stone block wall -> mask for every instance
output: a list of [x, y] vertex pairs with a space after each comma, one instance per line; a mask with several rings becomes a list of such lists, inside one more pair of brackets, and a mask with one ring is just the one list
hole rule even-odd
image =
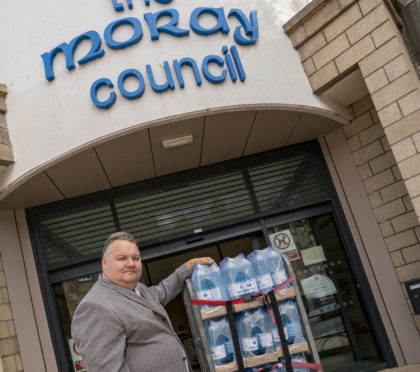
[[5, 101], [7, 93], [7, 89], [4, 84], [0, 84], [0, 168], [5, 167], [9, 165], [14, 162], [13, 155], [12, 146], [10, 141], [9, 134], [6, 122], [6, 103]]
[[420, 166], [414, 166], [420, 160], [420, 82], [415, 71], [400, 33], [394, 21], [396, 15], [388, 0], [315, 0], [306, 8], [289, 22], [284, 27], [301, 58], [303, 66], [314, 92], [321, 93], [350, 71], [359, 67], [381, 122], [414, 207], [415, 213], [420, 221]]
[[[360, 70], [368, 90], [369, 95], [349, 107], [354, 117], [351, 123], [345, 126], [344, 131], [354, 159], [401, 283], [405, 293], [404, 282], [420, 277], [420, 82], [412, 64], [401, 35], [395, 22], [397, 16], [389, 0], [315, 0], [283, 26], [298, 52], [314, 93], [320, 94], [356, 68]], [[420, 330], [420, 316], [412, 314], [419, 330]]]
[[16, 334], [12, 312], [10, 304], [6, 281], [2, 261], [0, 257], [0, 353], [1, 359], [0, 368], [0, 372], [14, 372], [23, 371], [22, 361], [21, 360], [18, 342]]
[[404, 183], [394, 155], [390, 147], [370, 96], [368, 95], [349, 107], [354, 119], [344, 127], [344, 132], [364, 186], [383, 236], [391, 258], [404, 291], [418, 329], [420, 332], [420, 314], [415, 316], [403, 283], [412, 279], [418, 278], [420, 273], [420, 226], [409, 195]]
[[401, 30], [403, 38], [407, 45], [414, 65], [416, 69], [417, 73], [420, 79], [420, 29], [418, 19], [420, 11], [420, 0], [397, 0], [398, 12], [402, 22], [402, 26]]

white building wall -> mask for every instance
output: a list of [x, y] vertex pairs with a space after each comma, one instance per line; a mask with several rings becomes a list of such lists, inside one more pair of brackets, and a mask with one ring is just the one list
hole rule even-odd
[[[0, 50], [7, 55], [0, 66], [0, 80], [8, 87], [7, 106], [7, 119], [15, 161], [0, 177], [0, 191], [3, 197], [27, 177], [70, 154], [96, 142], [105, 140], [116, 133], [153, 125], [178, 118], [225, 110], [283, 107], [304, 111], [311, 111], [345, 122], [336, 113], [339, 108], [334, 108], [313, 94], [296, 52], [282, 29], [284, 13], [278, 2], [267, 0], [229, 0], [216, 4], [212, 1], [174, 0], [165, 5], [152, 0], [147, 7], [144, 0], [132, 0], [133, 9], [128, 9], [126, 0], [122, 1], [126, 9], [120, 13], [115, 10], [111, 0], [74, 0], [70, 2], [61, 0], [40, 0], [35, 2], [2, 1], [0, 5]], [[222, 84], [212, 84], [204, 78], [201, 86], [197, 86], [189, 69], [184, 67], [185, 88], [181, 89], [175, 77], [175, 89], [160, 93], [153, 92], [146, 76], [146, 65], [150, 64], [158, 82], [164, 82], [162, 63], [168, 61], [174, 74], [172, 60], [187, 57], [193, 58], [200, 67], [204, 57], [212, 54], [223, 57], [222, 46], [236, 46], [247, 78], [233, 83], [229, 77]], [[253, 9], [258, 12], [259, 36], [255, 44], [242, 46], [234, 41], [234, 31], [240, 24], [235, 17], [227, 17], [228, 34], [199, 35], [192, 31], [189, 22], [192, 11], [198, 7], [217, 7], [223, 6], [225, 16], [236, 7], [248, 16]], [[117, 100], [109, 109], [100, 109], [93, 104], [89, 93], [93, 82], [100, 78], [109, 78], [116, 87], [119, 74], [126, 69], [137, 69], [145, 76], [145, 93], [136, 100], [124, 99], [116, 88]], [[64, 53], [58, 53], [53, 64], [55, 80], [46, 81], [41, 55], [91, 29], [100, 35], [104, 56], [80, 66], [77, 62], [90, 50], [90, 43], [85, 40], [75, 52], [75, 68], [70, 71], [66, 70]], [[110, 49], [104, 41], [104, 31], [110, 23], [125, 17], [135, 17], [143, 25], [143, 37], [138, 43], [120, 50]], [[143, 14], [174, 8], [179, 14], [179, 27], [190, 31], [189, 36], [177, 37], [162, 33], [159, 40], [152, 41], [150, 31]], [[122, 41], [130, 38], [133, 33], [131, 26], [117, 28], [113, 38]], [[217, 22], [213, 16], [203, 15], [198, 22], [205, 27], [212, 27]], [[222, 68], [212, 63], [209, 70], [218, 75]], [[109, 93], [108, 87], [99, 90], [100, 100]], [[132, 81], [127, 80], [126, 89], [134, 89], [138, 86]]]

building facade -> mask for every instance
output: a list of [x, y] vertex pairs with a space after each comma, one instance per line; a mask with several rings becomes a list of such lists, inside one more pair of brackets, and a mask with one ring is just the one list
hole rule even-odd
[[[419, 1], [353, 0], [313, 0], [284, 24], [284, 2], [227, 0], [216, 6], [210, 2], [195, 4], [186, 0], [85, 2], [77, 1], [67, 4], [45, 0], [22, 8], [18, 3], [2, 4], [0, 47], [9, 57], [0, 67], [0, 284], [0, 352], [3, 371], [83, 371], [68, 328], [75, 308], [100, 271], [101, 245], [109, 233], [123, 228], [137, 237], [145, 264], [144, 282], [153, 285], [187, 258], [203, 253], [219, 259], [274, 244], [276, 234], [286, 233], [294, 243], [288, 252], [306, 300], [305, 305], [325, 371], [344, 370], [369, 371], [420, 363], [420, 318], [415, 296], [420, 280], [420, 88], [415, 20]], [[193, 363], [195, 354], [187, 319], [175, 309], [183, 306], [179, 299], [167, 309]], [[333, 283], [334, 291], [317, 297], [301, 284], [321, 275]]]

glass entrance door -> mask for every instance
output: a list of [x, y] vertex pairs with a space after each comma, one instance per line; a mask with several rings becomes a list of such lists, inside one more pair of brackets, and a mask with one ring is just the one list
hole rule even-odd
[[[212, 257], [216, 262], [220, 262], [224, 257], [234, 257], [241, 253], [248, 254], [255, 249], [260, 249], [264, 248], [266, 243], [261, 231], [254, 234], [219, 242], [210, 246], [197, 249], [184, 253], [164, 258], [154, 260], [145, 263], [147, 278], [147, 284], [152, 285], [157, 284], [173, 272], [179, 266], [190, 259], [195, 257], [208, 256]], [[192, 335], [181, 293], [173, 301], [166, 306], [166, 310], [170, 317], [173, 326], [182, 342], [195, 372], [201, 371], [196, 351], [192, 339]]]
[[[167, 257], [143, 261], [143, 274], [141, 280], [148, 286], [157, 284], [168, 276], [178, 267], [190, 259], [196, 257], [209, 256], [219, 263], [225, 256], [234, 257], [240, 253], [249, 254], [255, 249], [262, 249], [267, 245], [261, 231], [252, 234], [219, 242], [209, 246], [201, 247]], [[74, 345], [71, 334], [71, 322], [77, 306], [96, 281], [100, 273], [97, 272], [76, 278], [62, 281], [53, 285], [53, 289], [60, 320], [62, 341], [67, 353], [68, 372], [85, 372], [86, 370], [82, 359]], [[169, 315], [174, 329], [182, 342], [195, 372], [199, 372], [200, 369], [185, 308], [181, 293], [165, 307]]]
[[268, 238], [272, 246], [288, 257], [294, 270], [320, 358], [325, 372], [346, 371], [362, 371], [381, 366], [383, 364], [366, 315], [365, 307], [361, 301], [359, 291], [347, 257], [345, 248], [339, 236], [337, 227], [332, 214], [328, 213], [314, 218], [301, 219], [289, 223], [271, 226], [267, 230]]
[[[235, 257], [241, 253], [247, 255], [256, 249], [263, 249], [270, 245], [289, 258], [293, 267], [319, 355], [325, 372], [347, 371], [351, 372], [380, 370], [385, 365], [368, 320], [367, 304], [363, 301], [352, 266], [332, 213], [319, 211], [321, 213], [310, 213], [312, 217], [300, 218], [283, 216], [260, 220], [252, 232], [246, 232], [243, 225], [237, 226], [234, 233], [221, 230], [202, 237], [200, 241], [195, 240], [191, 247], [186, 241], [183, 248], [171, 253], [163, 246], [158, 247], [165, 256], [145, 254], [146, 259], [143, 266], [143, 281], [148, 285], [157, 284], [171, 273], [180, 265], [193, 257], [210, 256], [218, 263], [225, 257]], [[72, 315], [77, 305], [95, 281], [97, 273], [56, 283], [53, 287], [63, 335], [63, 343], [66, 347], [70, 366], [69, 371], [77, 371], [75, 365], [77, 358], [73, 351], [70, 330]], [[197, 355], [192, 340], [190, 327], [181, 294], [166, 306], [175, 330], [182, 341], [195, 371], [200, 371]]]

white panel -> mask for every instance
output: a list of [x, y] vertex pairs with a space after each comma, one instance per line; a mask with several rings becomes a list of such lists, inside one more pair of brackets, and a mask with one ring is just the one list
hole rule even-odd
[[[156, 172], [157, 176], [176, 172], [187, 169], [199, 167], [203, 129], [204, 118], [196, 118], [161, 126], [154, 127], [149, 129]], [[185, 137], [185, 136], [193, 135], [193, 143], [185, 146], [169, 149], [164, 149], [162, 145], [162, 141]]]
[[64, 197], [43, 171], [29, 180], [10, 194], [4, 199], [0, 201], [0, 208], [18, 208], [29, 207], [52, 202], [63, 199]]
[[268, 150], [284, 146], [299, 118], [302, 113], [291, 111], [276, 111], [272, 110], [270, 111], [259, 111], [256, 116], [245, 151], [245, 155], [253, 154], [259, 152]]
[[326, 98], [343, 106], [346, 107], [356, 102], [363, 97], [369, 94], [369, 92], [364, 81], [364, 79], [359, 68], [346, 77], [335, 84], [329, 89], [322, 93], [321, 96]]
[[255, 116], [255, 111], [247, 111], [245, 112], [233, 112], [225, 114], [213, 115], [207, 116], [205, 120], [205, 126], [203, 140], [203, 145], [201, 159], [201, 165], [205, 165], [239, 157], [242, 156], [246, 142], [247, 141], [252, 123]]
[[93, 149], [89, 149], [57, 164], [46, 170], [48, 175], [59, 188], [66, 197], [72, 197], [105, 189], [110, 187], [109, 183], [97, 156]]
[[286, 143], [288, 145], [299, 143], [307, 141], [321, 137], [331, 132], [339, 127], [341, 125], [336, 122], [327, 118], [313, 115], [312, 114], [302, 113], [297, 124]]
[[113, 187], [138, 181], [145, 179], [154, 177], [155, 175], [148, 131], [143, 131], [135, 132], [96, 146], [95, 148], [108, 177]]

